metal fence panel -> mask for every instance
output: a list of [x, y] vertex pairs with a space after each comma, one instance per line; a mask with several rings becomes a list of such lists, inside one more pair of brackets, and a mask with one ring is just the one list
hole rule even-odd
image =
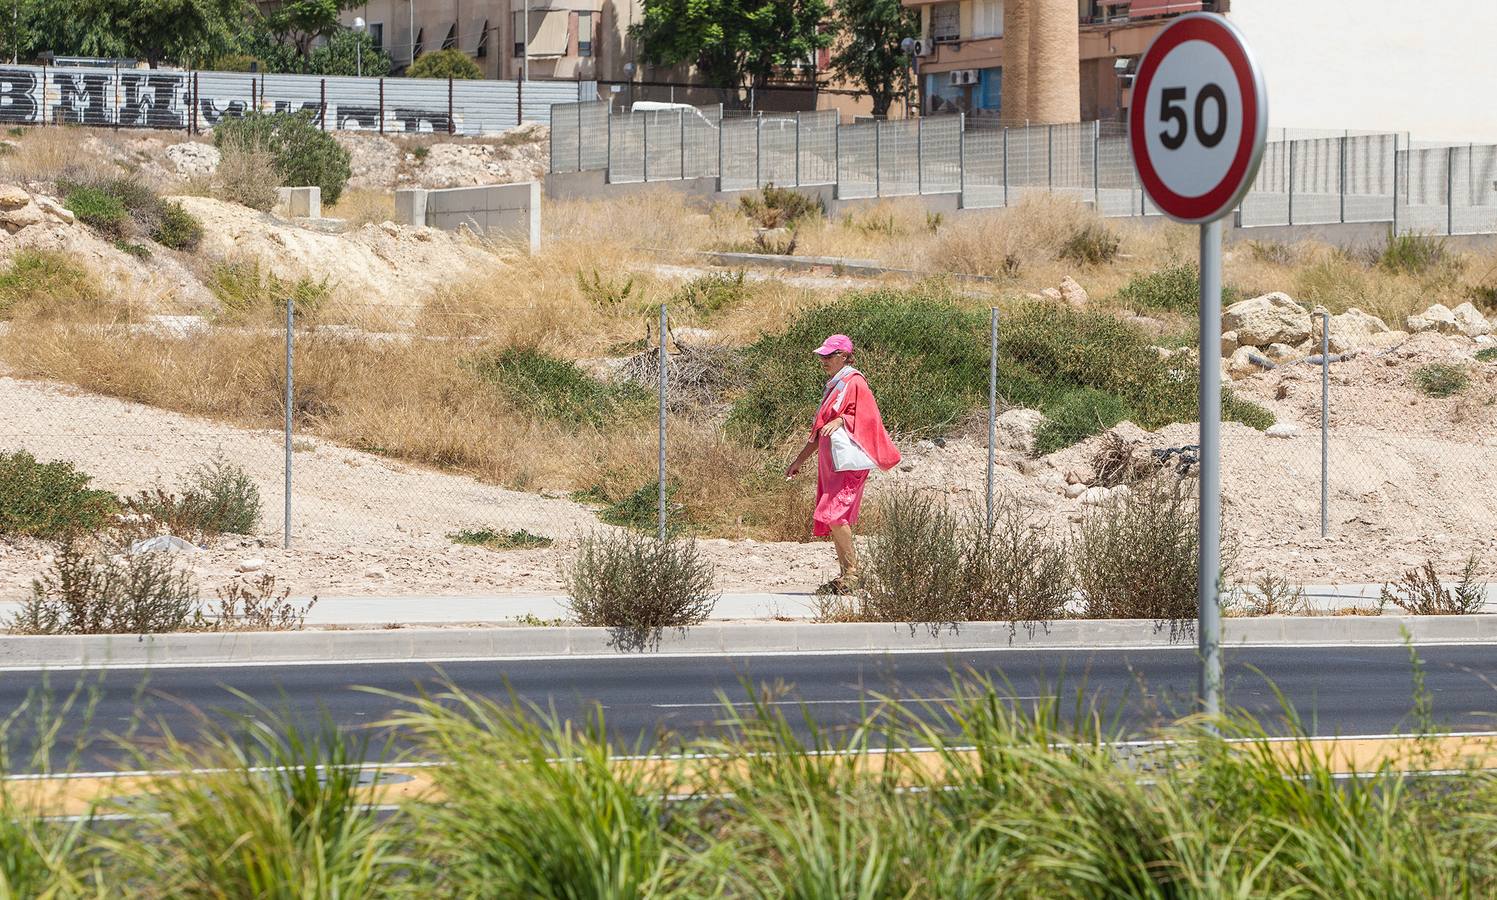
[[919, 159], [920, 171], [920, 188], [922, 193], [953, 193], [961, 190], [961, 147], [963, 123], [959, 116], [943, 116], [917, 120], [921, 123], [918, 134], [920, 145]]
[[622, 114], [609, 117], [608, 142], [609, 153], [608, 178], [609, 182], [628, 183], [645, 181], [644, 148], [645, 132], [643, 115]]
[[726, 191], [754, 189], [760, 185], [760, 159], [758, 142], [759, 132], [756, 119], [735, 117], [722, 120], [721, 126], [722, 153], [721, 170], [721, 189]]
[[802, 113], [799, 118], [798, 161], [799, 183], [805, 185], [831, 184], [836, 182], [837, 129], [840, 121], [840, 114], [834, 110], [824, 110], [808, 113]]
[[781, 186], [798, 184], [796, 144], [797, 136], [797, 119], [792, 115], [766, 115], [758, 118], [760, 163], [760, 184], [772, 184]]
[[838, 127], [837, 196], [843, 198], [865, 198], [878, 196], [878, 183], [877, 158], [878, 150], [877, 123], [860, 123]]
[[1005, 206], [1003, 142], [1008, 129], [977, 128], [965, 132], [963, 136], [964, 145], [962, 151], [964, 165], [962, 206], [970, 208], [989, 208]]

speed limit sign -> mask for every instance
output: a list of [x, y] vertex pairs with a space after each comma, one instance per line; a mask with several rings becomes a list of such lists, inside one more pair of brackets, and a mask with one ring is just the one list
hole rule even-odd
[[1138, 176], [1149, 197], [1164, 214], [1183, 223], [1205, 223], [1223, 217], [1241, 200], [1256, 174], [1266, 140], [1267, 102], [1261, 75], [1238, 30], [1225, 19], [1215, 14], [1192, 14], [1176, 20], [1155, 38], [1138, 66], [1130, 112], [1129, 139]]
[[1266, 139], [1267, 100], [1262, 77], [1237, 28], [1216, 14], [1191, 14], [1176, 20], [1157, 36], [1139, 63], [1129, 116], [1129, 142], [1140, 183], [1158, 208], [1171, 219], [1200, 225], [1199, 365], [1199, 545], [1197, 591], [1201, 710], [1210, 717], [1222, 711], [1222, 661], [1220, 641], [1221, 505], [1221, 219], [1240, 202], [1255, 177]]

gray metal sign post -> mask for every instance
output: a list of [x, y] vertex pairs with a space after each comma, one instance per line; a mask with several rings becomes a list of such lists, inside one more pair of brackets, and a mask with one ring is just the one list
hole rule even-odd
[[1161, 212], [1175, 220], [1200, 225], [1199, 346], [1199, 538], [1197, 590], [1200, 669], [1199, 694], [1201, 712], [1214, 717], [1222, 712], [1223, 666], [1221, 647], [1221, 316], [1222, 218], [1235, 208], [1254, 180], [1266, 140], [1267, 100], [1262, 77], [1238, 30], [1216, 14], [1191, 14], [1175, 20], [1156, 37], [1140, 60], [1129, 116], [1129, 144], [1143, 190]]

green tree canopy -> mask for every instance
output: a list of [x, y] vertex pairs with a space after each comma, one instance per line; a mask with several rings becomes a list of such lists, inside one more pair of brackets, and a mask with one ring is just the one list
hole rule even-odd
[[17, 32], [18, 55], [31, 58], [45, 52], [66, 55], [109, 57], [131, 57], [148, 61], [153, 66], [166, 61], [184, 66], [202, 63], [229, 49], [251, 12], [248, 0], [21, 0], [5, 9], [11, 15], [4, 24]]
[[268, 13], [265, 20], [270, 31], [281, 42], [289, 43], [302, 58], [311, 56], [313, 43], [319, 38], [331, 38], [341, 30], [340, 13], [362, 4], [364, 0], [286, 0]]
[[856, 86], [871, 98], [874, 116], [885, 116], [895, 98], [907, 89], [910, 81], [910, 60], [901, 47], [903, 39], [917, 37], [919, 32], [919, 14], [914, 8], [906, 7], [898, 0], [837, 0], [838, 45], [832, 59], [832, 73]]
[[454, 48], [427, 53], [420, 56], [406, 70], [406, 77], [471, 80], [483, 79], [482, 71], [475, 61], [464, 52]]
[[727, 90], [748, 83], [762, 86], [778, 68], [810, 59], [817, 50], [830, 46], [833, 34], [821, 27], [831, 13], [826, 0], [645, 0], [643, 20], [630, 28], [630, 35], [641, 43], [641, 58], [649, 64], [669, 66], [692, 64], [714, 85]]

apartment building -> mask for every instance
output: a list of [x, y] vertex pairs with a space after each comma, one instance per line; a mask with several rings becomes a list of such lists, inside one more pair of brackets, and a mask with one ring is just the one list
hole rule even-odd
[[[643, 16], [643, 0], [501, 0], [369, 0], [342, 13], [344, 25], [362, 17], [376, 43], [390, 54], [399, 69], [424, 52], [448, 48], [462, 49], [477, 61], [488, 78], [550, 80], [598, 81], [602, 94], [624, 104], [646, 99], [708, 104], [725, 102], [722, 92], [704, 83], [690, 67], [654, 67], [640, 63], [627, 31]], [[829, 56], [824, 52], [784, 72], [764, 89], [736, 91], [728, 105], [779, 111], [837, 109], [847, 118], [870, 112], [868, 99], [855, 97], [848, 86], [828, 83], [825, 74]], [[524, 44], [528, 12], [528, 54]]]
[[[923, 109], [926, 114], [961, 111], [976, 119], [998, 119], [1002, 104], [1004, 0], [903, 0], [904, 5], [920, 9], [922, 38], [918, 58]], [[1079, 25], [1080, 113], [1082, 120], [1120, 118], [1128, 103], [1132, 71], [1136, 60], [1169, 19], [1190, 11], [1225, 11], [1226, 0], [1075, 0]]]

